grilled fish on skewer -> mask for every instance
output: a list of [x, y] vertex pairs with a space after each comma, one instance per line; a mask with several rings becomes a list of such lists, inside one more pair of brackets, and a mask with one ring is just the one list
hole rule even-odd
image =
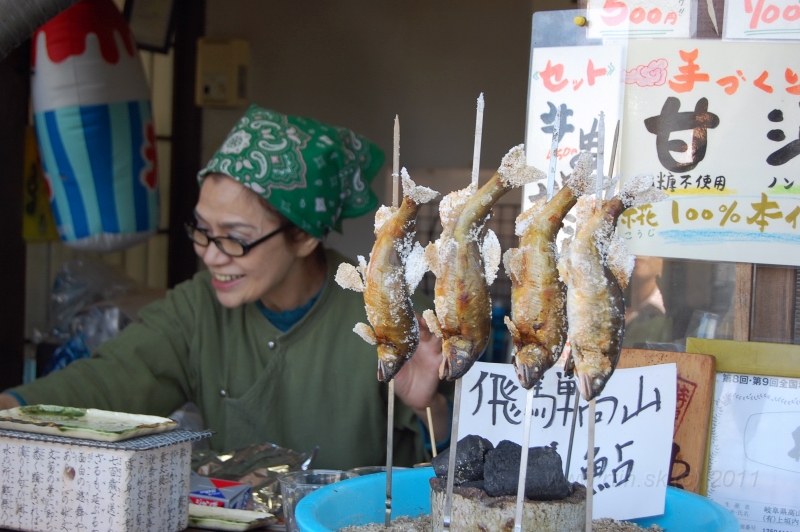
[[561, 355], [567, 336], [566, 300], [567, 290], [558, 273], [556, 239], [564, 218], [581, 195], [590, 191], [594, 183], [591, 179], [593, 160], [590, 154], [582, 153], [572, 175], [561, 190], [548, 202], [543, 197], [519, 216], [516, 222], [516, 233], [520, 238], [519, 247], [507, 250], [503, 257], [505, 268], [512, 282], [511, 293], [512, 310], [510, 319], [507, 315], [505, 321], [513, 341], [514, 357], [513, 362], [521, 386], [529, 390], [555, 362]]
[[429, 268], [436, 275], [435, 302], [436, 315], [428, 309], [423, 315], [432, 332], [443, 339], [443, 358], [439, 372], [440, 379], [455, 380], [464, 375], [486, 347], [490, 330], [491, 304], [488, 287], [494, 281], [500, 261], [500, 247], [496, 236], [490, 229], [481, 242], [480, 235], [493, 205], [510, 189], [546, 177], [543, 172], [526, 165], [523, 146], [517, 146], [506, 155], [496, 174], [478, 191], [474, 185], [447, 195], [440, 204], [440, 214], [443, 230], [440, 238], [425, 249], [425, 259]]
[[422, 247], [414, 239], [416, 231], [416, 218], [419, 206], [436, 197], [439, 193], [428, 188], [415, 185], [404, 168], [402, 174], [404, 197], [399, 207], [393, 208], [382, 206], [376, 214], [375, 223], [376, 240], [371, 253], [369, 263], [360, 255], [358, 267], [345, 263], [340, 264], [335, 279], [342, 287], [363, 292], [369, 324], [357, 323], [353, 330], [369, 343], [378, 346], [378, 380], [389, 382], [416, 350], [419, 342], [419, 327], [410, 297], [425, 272]]
[[619, 358], [624, 332], [625, 309], [622, 291], [627, 285], [633, 266], [633, 257], [628, 255], [624, 242], [614, 231], [617, 219], [625, 209], [650, 203], [666, 198], [666, 194], [654, 188], [652, 175], [642, 175], [628, 181], [618, 196], [606, 201], [600, 201], [593, 207], [593, 198], [585, 196], [578, 201], [578, 227], [574, 239], [564, 246], [558, 268], [567, 286], [567, 312], [570, 342], [580, 393], [585, 400], [589, 401], [599, 395], [613, 372]]

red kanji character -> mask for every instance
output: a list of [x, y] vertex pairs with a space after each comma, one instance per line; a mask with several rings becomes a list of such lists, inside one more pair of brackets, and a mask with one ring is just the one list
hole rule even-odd
[[700, 66], [694, 63], [699, 54], [698, 48], [691, 52], [686, 52], [682, 50], [679, 52], [681, 57], [687, 64], [678, 68], [681, 74], [675, 76], [677, 82], [669, 81], [670, 87], [677, 93], [690, 92], [693, 88], [695, 82], [708, 82], [710, 79], [708, 74], [704, 73], [699, 73]]
[[607, 74], [607, 69], [603, 67], [595, 69], [591, 58], [588, 62], [587, 69], [588, 85], [593, 86], [595, 82], [595, 78], [599, 76], [603, 76]]
[[794, 95], [800, 95], [800, 85], [796, 83], [798, 83], [798, 74], [788, 67], [785, 72], [785, 78], [788, 83], [794, 85], [787, 88], [786, 87], [786, 91]]
[[764, 71], [754, 82], [754, 85], [758, 88], [768, 93], [773, 93], [774, 89], [773, 87], [766, 84], [766, 81], [769, 75], [768, 71]]
[[545, 87], [552, 92], [557, 92], [563, 89], [568, 83], [568, 79], [562, 79], [564, 71], [564, 66], [561, 64], [551, 65], [551, 61], [548, 60], [546, 67], [541, 73], [543, 83]]
[[730, 95], [734, 94], [738, 90], [739, 82], [736, 76], [727, 76], [716, 81], [717, 84], [721, 86], [725, 86], [724, 92]]

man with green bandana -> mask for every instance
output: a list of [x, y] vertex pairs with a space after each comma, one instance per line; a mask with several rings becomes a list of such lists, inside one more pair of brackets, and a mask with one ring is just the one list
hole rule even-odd
[[[194, 220], [187, 224], [187, 233], [207, 268], [169, 292], [165, 299], [146, 306], [140, 313], [141, 322], [129, 326], [118, 337], [101, 345], [90, 359], [75, 362], [63, 370], [0, 395], [0, 409], [25, 404], [51, 404], [166, 416], [189, 400], [198, 405], [207, 427], [217, 431], [211, 439], [212, 449], [225, 452], [252, 443], [269, 442], [301, 452], [320, 446], [314, 467], [342, 469], [385, 463], [387, 386], [376, 379], [377, 358], [375, 348], [362, 341], [351, 329], [366, 318], [362, 295], [340, 288], [333, 280], [338, 265], [346, 259], [335, 251], [324, 249], [320, 240], [332, 229], [340, 230], [342, 218], [361, 216], [377, 207], [377, 198], [369, 186], [383, 163], [384, 155], [373, 143], [349, 130], [252, 106], [234, 127], [223, 144], [198, 177], [201, 189]], [[423, 441], [426, 406], [432, 407], [437, 442], [448, 438], [449, 410], [446, 398], [437, 390], [441, 344], [422, 323], [419, 350], [396, 377], [395, 464], [407, 465], [427, 459]]]

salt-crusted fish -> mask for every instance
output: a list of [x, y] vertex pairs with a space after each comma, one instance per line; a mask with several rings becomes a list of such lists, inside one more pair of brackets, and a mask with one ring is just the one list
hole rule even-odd
[[578, 160], [573, 173], [554, 197], [549, 202], [543, 197], [521, 214], [516, 221], [516, 233], [519, 238], [519, 247], [507, 250], [503, 257], [504, 266], [511, 281], [511, 317], [505, 316], [505, 322], [512, 336], [514, 356], [513, 362], [521, 386], [530, 390], [561, 355], [567, 337], [566, 286], [560, 278], [557, 267], [558, 252], [556, 238], [565, 217], [581, 195], [590, 191], [595, 183], [591, 179], [593, 159], [589, 153], [583, 153]]
[[620, 355], [624, 333], [625, 308], [622, 290], [626, 287], [634, 265], [634, 258], [627, 253], [624, 241], [615, 232], [615, 226], [618, 218], [625, 209], [663, 200], [667, 195], [654, 188], [652, 175], [640, 175], [625, 183], [620, 193], [610, 200], [600, 201], [593, 207], [593, 197], [585, 196], [578, 200], [578, 226], [574, 239], [565, 246], [558, 264], [558, 269], [567, 286], [567, 312], [571, 350], [577, 376], [579, 392], [587, 402], [600, 394], [615, 368]]
[[465, 374], [486, 347], [490, 330], [491, 302], [488, 288], [495, 279], [501, 258], [500, 245], [495, 234], [491, 230], [481, 239], [482, 230], [492, 207], [508, 190], [545, 177], [543, 172], [526, 165], [523, 146], [516, 146], [504, 157], [501, 166], [492, 178], [479, 190], [472, 184], [464, 189], [453, 192], [444, 198], [440, 205], [440, 217], [443, 229], [440, 238], [425, 249], [425, 261], [436, 277], [435, 296], [435, 314], [429, 309], [422, 314], [432, 332], [443, 339], [443, 359], [438, 373], [441, 379], [456, 380]]
[[375, 240], [368, 264], [362, 255], [358, 257], [358, 267], [348, 263], [340, 264], [335, 279], [344, 288], [363, 292], [369, 325], [358, 322], [353, 330], [367, 342], [377, 347], [379, 361], [378, 368], [378, 380], [387, 382], [393, 378], [405, 363], [415, 352], [419, 343], [419, 325], [410, 299], [426, 270], [421, 246], [414, 239], [416, 232], [416, 218], [419, 206], [435, 198], [439, 192], [414, 184], [405, 168], [401, 171], [404, 196], [399, 208], [382, 206], [375, 215]]

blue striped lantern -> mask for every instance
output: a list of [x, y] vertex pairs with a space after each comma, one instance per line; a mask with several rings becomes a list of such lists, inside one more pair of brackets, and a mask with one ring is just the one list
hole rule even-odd
[[35, 123], [44, 170], [50, 189], [51, 203], [61, 238], [68, 246], [86, 251], [117, 251], [144, 241], [157, 230], [159, 214], [155, 138], [149, 92], [130, 30], [111, 0], [84, 0], [47, 23], [34, 36], [32, 91]]

